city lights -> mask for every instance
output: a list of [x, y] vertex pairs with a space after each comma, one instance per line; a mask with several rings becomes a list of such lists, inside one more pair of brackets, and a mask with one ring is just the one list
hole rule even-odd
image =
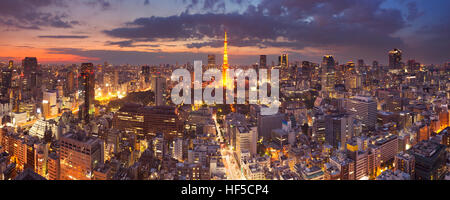
[[[164, 197], [180, 193], [179, 189], [184, 188], [180, 199], [212, 198], [222, 195], [251, 195], [249, 199], [273, 199], [274, 183], [256, 182], [264, 180], [325, 181], [343, 180], [375, 182], [379, 180], [450, 180], [450, 67], [448, 37], [448, 2], [398, 1], [321, 0], [267, 1], [226, 0], [176, 1], [40, 1], [0, 1], [0, 180], [85, 180], [120, 181], [143, 180], [156, 181], [163, 180], [186, 181]], [[211, 187], [212, 181], [191, 184], [196, 180], [250, 180], [227, 183], [225, 188]], [[311, 193], [301, 186], [291, 190], [282, 187], [284, 193]], [[349, 194], [349, 186], [341, 193], [320, 188], [324, 193]], [[83, 190], [69, 190], [86, 194]]]

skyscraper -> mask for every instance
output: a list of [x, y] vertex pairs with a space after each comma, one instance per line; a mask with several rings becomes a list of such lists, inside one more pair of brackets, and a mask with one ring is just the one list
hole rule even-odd
[[34, 94], [37, 88], [40, 84], [37, 83], [38, 77], [38, 63], [36, 58], [34, 57], [27, 57], [22, 61], [24, 78], [23, 81], [23, 88], [24, 98], [28, 99], [36, 95]]
[[257, 152], [257, 137], [258, 139], [257, 127], [238, 126], [237, 128], [236, 135], [236, 147], [239, 159], [241, 157], [241, 153], [245, 151], [248, 151], [252, 156], [256, 154]]
[[279, 58], [279, 63], [282, 69], [284, 69], [288, 68], [289, 64], [288, 55], [286, 54], [282, 54]]
[[215, 68], [216, 66], [216, 59], [215, 55], [211, 54], [209, 54], [208, 57], [208, 64], [207, 69]]
[[70, 71], [68, 71], [66, 79], [67, 80], [66, 84], [66, 88], [65, 91], [67, 95], [72, 94], [74, 91], [75, 82], [74, 77], [74, 73], [71, 69]]
[[162, 77], [155, 77], [153, 87], [154, 85], [155, 102], [156, 106], [161, 106], [165, 105], [165, 97], [166, 83], [166, 79]]
[[48, 118], [49, 118], [58, 114], [57, 101], [57, 92], [53, 90], [51, 91], [47, 91], [43, 93], [43, 98], [42, 109], [43, 117]]
[[419, 71], [421, 66], [420, 67], [420, 63], [419, 63], [414, 60], [408, 60], [408, 69], [410, 72], [414, 72]]
[[402, 51], [398, 49], [394, 49], [394, 50], [389, 51], [389, 68], [392, 69], [399, 69], [401, 68], [401, 64], [400, 64], [402, 57]]
[[158, 133], [163, 133], [166, 139], [179, 137], [178, 138], [183, 136], [184, 125], [182, 120], [180, 120], [177, 114], [177, 110], [175, 107], [161, 106], [150, 107], [146, 107], [139, 105], [127, 104], [122, 107], [115, 113], [113, 121], [113, 128], [120, 130], [125, 130], [134, 132], [140, 136], [145, 136], [154, 137]]
[[114, 89], [117, 89], [119, 86], [119, 70], [115, 69], [113, 70], [114, 74], [114, 79], [112, 85]]
[[323, 58], [323, 60], [321, 66], [322, 70], [321, 77], [322, 87], [322, 91], [330, 92], [331, 91], [334, 89], [334, 85], [336, 84], [335, 72], [334, 66], [335, 68], [335, 61], [332, 55], [325, 55]]
[[346, 110], [350, 113], [354, 115], [357, 119], [361, 120], [362, 124], [364, 130], [371, 130], [375, 128], [375, 125], [377, 121], [377, 103], [371, 98], [367, 97], [357, 96], [346, 101]]
[[365, 63], [363, 59], [359, 59], [358, 62], [358, 67], [357, 65], [358, 68], [357, 69], [359, 72], [366, 71], [366, 67]]
[[329, 115], [325, 117], [325, 138], [327, 143], [337, 149], [339, 149], [344, 150], [346, 146], [347, 140], [351, 138], [353, 135], [353, 120], [352, 116], [351, 116], [347, 114], [341, 114], [337, 115]]
[[179, 161], [183, 161], [183, 140], [179, 138], [178, 138], [173, 141], [173, 154], [172, 152], [173, 158], [174, 158], [178, 160]]
[[61, 137], [60, 144], [59, 152], [60, 158], [60, 162], [61, 180], [91, 180], [93, 177], [93, 169], [99, 164], [103, 163], [103, 143], [100, 139], [88, 136], [83, 133], [69, 133]]
[[141, 67], [141, 73], [143, 77], [144, 75], [145, 82], [150, 82], [151, 80], [151, 75], [150, 66], [146, 65], [145, 65]]
[[267, 55], [260, 55], [260, 59], [259, 66], [261, 68], [266, 68], [267, 66]]
[[48, 171], [48, 179], [51, 180], [60, 180], [60, 160], [58, 155], [54, 152], [48, 155], [47, 167]]
[[8, 69], [4, 69], [2, 72], [1, 77], [1, 99], [5, 100], [9, 100], [10, 95], [10, 91], [12, 84], [11, 86], [12, 80], [12, 70], [10, 66]]
[[372, 69], [376, 70], [379, 66], [379, 65], [378, 61], [373, 61], [372, 68]]
[[432, 140], [422, 141], [412, 147], [408, 152], [414, 156], [415, 162], [415, 180], [441, 180], [445, 175], [447, 171], [446, 160], [446, 154], [445, 145], [437, 143]]
[[336, 64], [333, 56], [331, 55], [326, 55], [323, 57], [322, 66], [322, 70], [329, 71], [334, 71], [334, 68]]
[[358, 62], [358, 67], [360, 67], [360, 68], [365, 66], [364, 60], [363, 59], [359, 59]]
[[81, 119], [85, 121], [85, 122], [89, 122], [90, 118], [90, 116], [94, 114], [95, 108], [94, 109], [95, 91], [95, 78], [94, 67], [92, 63], [83, 63], [81, 66], [80, 74], [81, 98], [85, 99], [84, 100], [84, 104], [81, 107], [80, 111]]

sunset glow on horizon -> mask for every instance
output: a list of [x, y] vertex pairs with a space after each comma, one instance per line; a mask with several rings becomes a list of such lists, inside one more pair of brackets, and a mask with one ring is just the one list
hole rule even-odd
[[[230, 33], [229, 44], [230, 65], [250, 64], [258, 62], [254, 57], [261, 54], [269, 55], [270, 61], [275, 61], [280, 52], [287, 52], [299, 60], [319, 61], [323, 54], [334, 54], [342, 63], [361, 58], [368, 60], [378, 60], [382, 63], [386, 63], [384, 52], [394, 48], [406, 49], [407, 56], [428, 63], [440, 64], [449, 61], [444, 52], [448, 52], [449, 45], [443, 40], [450, 32], [439, 19], [448, 20], [448, 13], [440, 3], [408, 0], [401, 3], [390, 0], [362, 1], [351, 0], [341, 5], [332, 1], [325, 1], [321, 4], [307, 1], [284, 1], [275, 3], [265, 0], [250, 0], [240, 1], [218, 0], [211, 4], [206, 1], [182, 1], [178, 0], [162, 1], [93, 1], [87, 0], [54, 2], [47, 0], [36, 2], [23, 0], [9, 1], [0, 2], [0, 24], [2, 24], [0, 31], [0, 62], [6, 62], [10, 59], [20, 61], [26, 55], [37, 57], [39, 62], [45, 64], [68, 64], [88, 61], [101, 63], [105, 61], [120, 64], [154, 64], [172, 62], [186, 63], [208, 54], [221, 55], [223, 34], [226, 29]], [[285, 12], [278, 9], [284, 8]], [[349, 26], [353, 24], [360, 26]]]

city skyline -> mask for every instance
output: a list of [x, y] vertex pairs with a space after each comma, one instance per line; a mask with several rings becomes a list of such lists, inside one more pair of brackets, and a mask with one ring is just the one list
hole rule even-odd
[[[133, 1], [111, 0], [5, 0], [0, 3], [0, 140], [0, 181], [13, 180], [263, 180], [450, 180], [450, 69], [447, 14], [444, 1], [398, 0], [211, 0]], [[273, 187], [239, 184], [218, 192], [239, 195], [238, 190], [251, 194], [273, 192]], [[196, 187], [190, 184], [180, 193], [198, 195]], [[208, 197], [214, 196], [215, 187], [208, 187]]]
[[395, 48], [403, 50], [403, 61], [414, 59], [424, 64], [442, 64], [449, 61], [446, 53], [449, 49], [447, 37], [450, 31], [447, 26], [449, 18], [445, 8], [450, 4], [445, 1], [394, 1], [390, 0], [360, 1], [350, 0], [337, 3], [330, 1], [248, 1], [242, 0], [192, 1], [184, 0], [162, 1], [96, 1], [92, 0], [80, 1], [21, 1], [0, 1], [0, 12], [2, 28], [0, 32], [0, 47], [7, 50], [0, 52], [0, 61], [5, 63], [12, 59], [18, 64], [25, 56], [38, 57], [41, 64], [69, 64], [85, 62], [101, 63], [105, 61], [116, 64], [171, 64], [192, 62], [199, 59], [206, 60], [208, 53], [217, 55], [217, 62], [222, 62], [223, 40], [225, 29], [228, 33], [230, 65], [247, 65], [258, 63], [258, 55], [268, 55], [268, 62], [277, 61], [277, 56], [284, 52], [289, 54], [293, 62], [306, 60], [319, 63], [322, 55], [331, 54], [341, 63], [363, 59], [369, 64], [375, 59], [382, 65], [388, 65], [387, 52]]

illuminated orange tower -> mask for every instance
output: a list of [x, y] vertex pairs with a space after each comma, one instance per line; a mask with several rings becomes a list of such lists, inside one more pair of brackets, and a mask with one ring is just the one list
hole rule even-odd
[[224, 48], [223, 63], [223, 70], [222, 68], [223, 76], [223, 85], [226, 86], [227, 80], [227, 69], [229, 68], [228, 63], [227, 45], [228, 42], [227, 41], [227, 32], [225, 32]]
[[[234, 80], [230, 80], [232, 81], [229, 83], [228, 83], [227, 76], [227, 70], [229, 69], [228, 58], [228, 52], [227, 47], [228, 43], [227, 38], [227, 32], [225, 31], [224, 47], [223, 64], [222, 72], [223, 74], [223, 80], [224, 96], [224, 104], [226, 101], [226, 89], [228, 86], [228, 84], [233, 84], [234, 84]], [[236, 110], [233, 104], [231, 104], [230, 107], [232, 112], [235, 112]], [[231, 85], [230, 87], [232, 87]]]

